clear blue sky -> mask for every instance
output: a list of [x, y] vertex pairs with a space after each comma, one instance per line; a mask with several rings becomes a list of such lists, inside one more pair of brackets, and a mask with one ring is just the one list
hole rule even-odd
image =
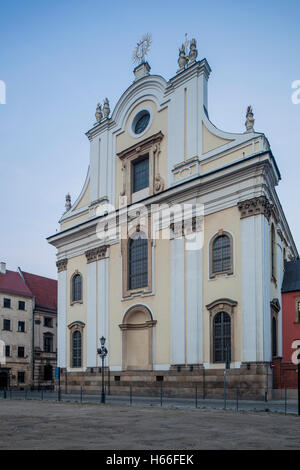
[[64, 210], [65, 194], [69, 191], [74, 201], [81, 189], [89, 161], [89, 142], [84, 134], [93, 124], [96, 103], [108, 96], [112, 109], [121, 93], [132, 83], [132, 52], [136, 43], [144, 33], [151, 32], [153, 42], [148, 60], [152, 68], [151, 72], [169, 79], [175, 74], [177, 68], [178, 46], [183, 42], [185, 33], [198, 40], [199, 58], [206, 57], [212, 69], [209, 85], [209, 117], [217, 127], [230, 132], [243, 132], [246, 106], [252, 104], [255, 115], [255, 129], [267, 135], [282, 175], [278, 192], [297, 245], [300, 249], [299, 164], [300, 105], [293, 105], [291, 99], [291, 82], [300, 79], [300, 64], [299, 59], [300, 41], [299, 32], [300, 0], [273, 0], [244, 2], [240, 0], [183, 1], [171, 0], [131, 1], [71, 0], [0, 0], [0, 80], [5, 80], [7, 87], [7, 105], [0, 105], [0, 206], [1, 212], [0, 257], [11, 270], [20, 265], [24, 270], [56, 278], [55, 249], [47, 243], [46, 238], [58, 229], [58, 220]]

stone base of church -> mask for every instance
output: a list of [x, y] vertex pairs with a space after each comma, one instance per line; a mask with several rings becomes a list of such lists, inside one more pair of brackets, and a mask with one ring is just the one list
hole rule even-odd
[[[162, 387], [164, 397], [195, 397], [196, 392], [199, 399], [208, 398], [224, 398], [224, 369], [207, 369], [200, 365], [192, 366], [173, 366], [167, 371], [127, 371], [113, 372], [105, 368], [105, 382], [106, 392], [112, 395], [129, 395], [131, 387], [133, 395], [148, 396], [160, 396]], [[241, 364], [240, 368], [231, 369], [226, 372], [226, 395], [228, 399], [235, 399], [237, 390], [241, 399], [252, 399], [263, 400], [272, 398], [272, 371], [269, 363], [249, 363]], [[61, 370], [60, 386], [63, 393], [79, 393], [82, 387], [83, 393], [96, 394], [100, 393], [102, 380], [101, 368], [89, 368], [84, 372], [69, 372], [65, 369]]]

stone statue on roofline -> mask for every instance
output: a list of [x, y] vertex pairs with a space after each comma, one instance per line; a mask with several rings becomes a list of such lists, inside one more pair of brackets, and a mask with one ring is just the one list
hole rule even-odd
[[254, 131], [254, 124], [255, 120], [253, 116], [254, 116], [252, 107], [250, 104], [247, 109], [246, 115], [246, 119], [245, 123], [246, 129], [245, 133], [255, 132]]
[[104, 118], [108, 118], [110, 113], [110, 109], [109, 102], [108, 98], [105, 98], [103, 106], [103, 112]]
[[102, 109], [100, 103], [98, 103], [97, 106], [95, 115], [96, 119], [97, 122], [95, 123], [98, 123], [102, 120], [103, 116]]

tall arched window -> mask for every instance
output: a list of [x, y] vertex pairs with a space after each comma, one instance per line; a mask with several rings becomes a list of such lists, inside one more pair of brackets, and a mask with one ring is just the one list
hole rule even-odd
[[78, 274], [73, 275], [71, 283], [72, 283], [72, 298], [71, 296], [72, 302], [82, 301], [82, 278], [81, 274], [77, 273]]
[[81, 332], [77, 330], [73, 333], [72, 338], [72, 367], [76, 368], [82, 366], [82, 337]]
[[210, 277], [213, 277], [217, 274], [231, 274], [233, 271], [233, 263], [232, 242], [232, 238], [229, 234], [221, 232], [222, 233], [217, 235], [211, 240], [210, 247]]
[[276, 279], [276, 242], [275, 229], [273, 224], [272, 223], [271, 230], [271, 273], [273, 278]]
[[129, 274], [128, 285], [129, 289], [133, 289], [142, 287], [147, 286], [148, 282], [148, 241], [143, 232], [138, 232], [140, 233], [136, 234], [134, 239], [130, 239], [129, 244], [129, 258], [128, 256], [129, 265], [128, 276]]
[[228, 357], [230, 363], [231, 359], [231, 320], [230, 315], [225, 312], [220, 312], [215, 315], [213, 321], [213, 362], [226, 362], [226, 355], [228, 350]]

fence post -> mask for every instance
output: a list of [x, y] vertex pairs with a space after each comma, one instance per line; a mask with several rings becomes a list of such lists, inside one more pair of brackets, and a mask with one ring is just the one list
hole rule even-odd
[[226, 370], [225, 368], [224, 375], [224, 409], [226, 409]]
[[285, 387], [285, 395], [284, 393], [285, 399], [285, 416], [287, 413], [287, 390]]
[[161, 408], [163, 404], [162, 400], [163, 402], [163, 395], [162, 384], [161, 382], [160, 397], [160, 404]]
[[43, 387], [41, 390], [41, 400], [43, 400]]
[[236, 389], [236, 411], [238, 411], [238, 404], [239, 406], [238, 399], [239, 401], [238, 387]]
[[58, 401], [61, 401], [61, 390], [59, 386], [58, 389]]
[[130, 405], [132, 405], [132, 386], [130, 383], [130, 392], [129, 390], [130, 394]]
[[12, 399], [12, 390], [10, 388], [10, 399]]
[[25, 400], [27, 400], [27, 389], [25, 389]]
[[82, 397], [83, 399], [82, 392], [82, 387], [81, 385], [80, 392], [80, 403], [82, 403]]

